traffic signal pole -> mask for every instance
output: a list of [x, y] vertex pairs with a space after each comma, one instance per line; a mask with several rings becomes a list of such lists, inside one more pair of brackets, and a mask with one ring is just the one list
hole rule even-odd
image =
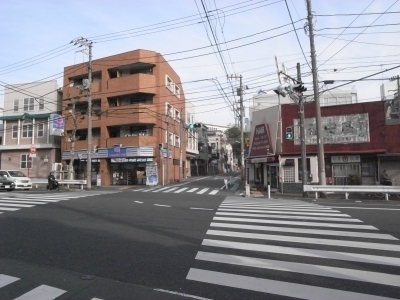
[[[304, 99], [302, 93], [299, 97], [299, 103], [300, 125], [300, 129], [301, 147], [301, 151], [302, 173], [302, 180], [303, 194], [303, 198], [307, 198], [308, 197], [308, 193], [304, 191], [304, 187], [307, 183], [307, 178], [308, 174], [306, 153], [305, 134], [305, 129], [304, 122], [305, 124], [304, 107]], [[297, 63], [297, 78], [298, 82], [301, 82], [301, 76], [300, 63]]]

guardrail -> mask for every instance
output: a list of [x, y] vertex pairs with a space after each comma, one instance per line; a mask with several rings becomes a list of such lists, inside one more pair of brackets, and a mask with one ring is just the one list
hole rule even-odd
[[[70, 186], [71, 185], [80, 185], [80, 189], [83, 189], [83, 186], [87, 184], [87, 180], [58, 180], [58, 183], [61, 185], [66, 185], [69, 190]], [[46, 179], [32, 179], [32, 184], [35, 184], [37, 189], [39, 184], [48, 184], [48, 180]]]
[[369, 186], [365, 185], [359, 186], [349, 186], [327, 185], [304, 185], [304, 192], [315, 192], [315, 198], [318, 199], [318, 192], [327, 192], [340, 193], [344, 193], [347, 201], [348, 199], [348, 193], [376, 193], [385, 195], [385, 200], [388, 200], [390, 193], [400, 193], [400, 186], [382, 186], [378, 185]]

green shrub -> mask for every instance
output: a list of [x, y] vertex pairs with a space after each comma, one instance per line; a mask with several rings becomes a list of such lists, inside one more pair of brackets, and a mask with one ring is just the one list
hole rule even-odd
[[350, 174], [348, 177], [348, 185], [360, 185], [362, 184], [362, 180], [360, 174]]

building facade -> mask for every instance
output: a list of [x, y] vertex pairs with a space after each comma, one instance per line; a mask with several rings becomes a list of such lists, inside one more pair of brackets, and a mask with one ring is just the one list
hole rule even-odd
[[50, 81], [9, 85], [5, 86], [4, 109], [3, 114], [0, 119], [3, 123], [2, 142], [0, 147], [1, 155], [1, 169], [6, 170], [20, 170], [28, 176], [32, 178], [42, 178], [47, 177], [52, 168], [54, 163], [60, 162], [60, 137], [52, 135], [52, 114], [56, 113], [61, 111], [61, 104], [62, 94], [55, 81]]
[[[178, 181], [186, 174], [186, 138], [182, 138], [184, 130], [183, 126], [185, 113], [185, 99], [179, 76], [159, 53], [146, 50], [135, 50], [92, 61], [92, 132], [91, 149], [92, 167], [90, 180], [96, 185], [127, 185], [146, 184], [146, 167], [156, 165], [158, 184], [164, 184], [174, 181]], [[87, 115], [88, 94], [86, 89], [88, 76], [87, 63], [65, 67], [64, 72], [63, 114], [67, 121], [66, 133], [62, 141], [62, 156], [64, 167], [72, 162], [76, 178], [87, 178], [86, 161], [88, 148], [87, 133], [88, 124]]]
[[[322, 120], [326, 183], [334, 185], [353, 185], [352, 178], [357, 177], [363, 185], [374, 185], [379, 182], [382, 171], [387, 170], [390, 178], [400, 181], [400, 145], [397, 140], [400, 133], [400, 120], [386, 117], [387, 104], [382, 101], [373, 102], [321, 107]], [[253, 114], [254, 127], [252, 126], [250, 155], [248, 159], [250, 182], [264, 185], [269, 185], [284, 192], [302, 192], [302, 174], [300, 132], [298, 109], [295, 105], [283, 105], [259, 111]], [[305, 106], [305, 136], [307, 159], [307, 169], [305, 175], [310, 183], [319, 183], [318, 173], [317, 144], [315, 114], [315, 105], [312, 103]], [[289, 128], [293, 135], [288, 137], [284, 134]], [[280, 126], [279, 118], [274, 116], [282, 115], [282, 125]]]

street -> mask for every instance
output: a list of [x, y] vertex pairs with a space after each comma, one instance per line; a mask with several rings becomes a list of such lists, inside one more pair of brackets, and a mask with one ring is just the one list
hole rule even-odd
[[400, 299], [400, 201], [369, 201], [319, 200], [295, 198], [241, 198], [235, 189], [221, 189], [224, 185], [224, 175], [197, 178], [166, 187], [154, 187], [105, 188], [89, 191], [47, 192], [0, 192], [0, 299], [75, 299], [313, 299]]

